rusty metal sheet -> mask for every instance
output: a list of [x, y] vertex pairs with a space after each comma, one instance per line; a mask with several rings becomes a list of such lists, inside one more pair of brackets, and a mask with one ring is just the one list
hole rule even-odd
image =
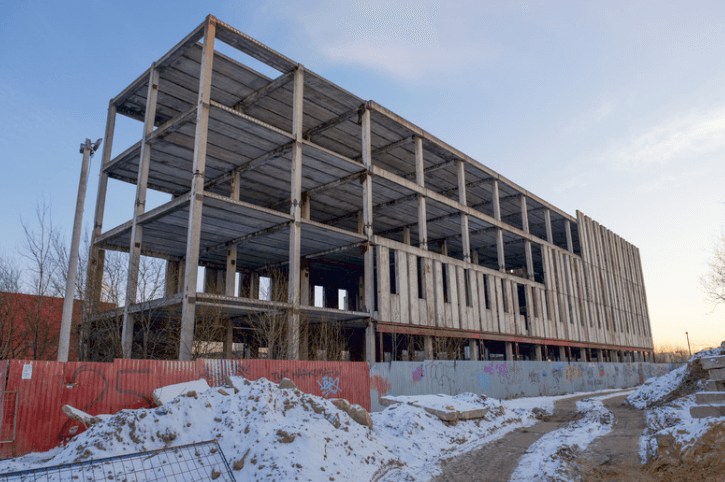
[[343, 398], [354, 404], [362, 405], [366, 410], [370, 410], [370, 392], [369, 387], [368, 364], [364, 362], [330, 362], [308, 361], [260, 360], [203, 360], [203, 375], [211, 386], [218, 386], [224, 384], [224, 377], [228, 375], [242, 376], [248, 379], [255, 380], [265, 378], [276, 383], [287, 377], [294, 382], [301, 391], [326, 398]]
[[16, 452], [20, 455], [36, 451], [46, 451], [58, 444], [56, 436], [64, 422], [60, 410], [64, 383], [63, 376], [64, 364], [56, 362], [38, 361], [10, 360], [10, 366], [7, 387], [9, 391], [18, 391], [17, 429], [16, 438]]

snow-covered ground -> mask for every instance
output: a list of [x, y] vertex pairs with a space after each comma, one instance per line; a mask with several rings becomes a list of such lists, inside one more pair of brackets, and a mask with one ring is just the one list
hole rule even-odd
[[625, 391], [616, 392], [585, 399], [576, 402], [577, 410], [584, 415], [561, 429], [547, 433], [529, 448], [526, 453], [521, 459], [510, 480], [512, 482], [520, 482], [559, 480], [566, 480], [563, 471], [567, 468], [566, 461], [585, 449], [593, 440], [610, 432], [614, 421], [611, 412], [604, 407], [601, 400], [622, 395]]
[[[504, 436], [514, 429], [533, 425], [542, 411], [552, 413], [555, 400], [587, 394], [501, 400], [473, 394], [390, 397], [398, 402], [380, 412], [371, 414], [373, 429], [359, 423], [329, 400], [303, 393], [294, 387], [284, 388], [265, 379], [252, 382], [239, 377], [230, 377], [230, 386], [202, 391], [191, 390], [155, 409], [124, 410], [102, 421], [73, 439], [64, 447], [0, 462], [0, 473], [50, 466], [181, 445], [215, 439], [232, 467], [236, 480], [281, 481], [291, 480], [324, 481], [346, 480], [377, 481], [425, 481], [438, 474], [440, 461], [462, 454]], [[621, 395], [625, 390], [591, 392], [590, 398], [576, 402], [584, 416], [565, 427], [545, 435], [521, 459], [511, 480], [561, 480], [569, 456], [584, 449], [595, 439], [612, 430], [613, 416], [602, 404], [602, 399]], [[688, 395], [666, 403], [660, 403], [680, 387], [688, 369], [683, 367], [657, 379], [650, 379], [627, 398], [631, 404], [646, 411], [648, 426], [641, 438], [642, 458], [650, 458], [656, 453], [658, 437], [669, 434], [682, 444], [692, 443], [710, 428], [713, 419], [691, 419], [689, 412], [694, 396]], [[440, 410], [487, 410], [484, 418], [454, 422], [443, 422], [425, 408]]]
[[651, 461], [658, 453], [658, 440], [662, 441], [670, 437], [676, 445], [677, 451], [681, 453], [694, 446], [714, 425], [723, 423], [722, 419], [712, 417], [697, 419], [690, 416], [690, 408], [695, 405], [695, 392], [704, 390], [705, 378], [698, 379], [693, 373], [696, 369], [695, 361], [705, 357], [725, 355], [725, 348], [714, 348], [694, 354], [687, 364], [661, 377], [649, 379], [627, 398], [628, 402], [639, 409], [645, 410], [647, 426], [640, 439], [640, 453], [642, 464]]
[[[424, 481], [435, 475], [440, 459], [459, 455], [503, 436], [514, 429], [537, 423], [532, 411], [536, 407], [551, 412], [554, 401], [562, 397], [544, 397], [502, 401], [468, 393], [456, 396], [434, 395], [414, 397], [417, 407], [404, 402], [372, 414], [373, 430], [359, 424], [328, 400], [301, 392], [295, 388], [285, 389], [264, 379], [251, 382], [242, 378], [230, 377], [234, 387], [212, 388], [202, 393], [191, 391], [158, 408], [121, 411], [74, 438], [64, 447], [0, 462], [0, 473], [76, 462], [216, 439], [239, 480], [279, 481], [290, 480], [328, 481], [335, 480]], [[488, 409], [483, 419], [445, 423], [426, 411], [424, 407], [464, 410]]]

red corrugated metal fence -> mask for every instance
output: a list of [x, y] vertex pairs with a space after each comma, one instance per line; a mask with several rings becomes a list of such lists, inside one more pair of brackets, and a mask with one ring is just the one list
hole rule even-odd
[[[369, 372], [367, 363], [305, 362], [266, 360], [199, 360], [191, 362], [144, 360], [116, 360], [112, 363], [57, 362], [12, 360], [0, 362], [0, 374], [4, 375], [9, 367], [6, 391], [18, 391], [17, 423], [15, 455], [10, 444], [0, 444], [0, 454], [2, 458], [50, 449], [63, 443], [84, 430], [83, 426], [64, 415], [60, 409], [66, 403], [91, 414], [113, 414], [124, 408], [153, 407], [151, 394], [154, 389], [167, 385], [204, 378], [213, 386], [223, 385], [226, 375], [237, 375], [253, 380], [264, 377], [277, 383], [283, 378], [290, 378], [302, 391], [328, 398], [345, 398], [370, 410]], [[7, 434], [13, 420], [14, 408], [10, 410], [11, 402], [1, 399], [0, 405], [1, 434]]]

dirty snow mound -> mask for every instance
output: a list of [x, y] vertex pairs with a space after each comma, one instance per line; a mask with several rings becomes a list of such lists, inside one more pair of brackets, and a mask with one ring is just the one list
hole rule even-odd
[[628, 398], [629, 403], [640, 409], [645, 409], [647, 427], [640, 438], [640, 456], [650, 472], [667, 480], [688, 480], [692, 477], [698, 477], [698, 480], [712, 480], [708, 477], [722, 476], [725, 470], [725, 420], [716, 418], [693, 419], [690, 414], [690, 408], [695, 405], [695, 392], [701, 390], [709, 374], [702, 368], [701, 358], [725, 354], [725, 347], [701, 351], [692, 356], [687, 365], [656, 379], [651, 379]]
[[520, 460], [510, 479], [511, 482], [549, 481], [570, 480], [567, 474], [571, 462], [596, 438], [603, 436], [611, 431], [614, 423], [612, 413], [603, 406], [601, 399], [612, 396], [608, 395], [594, 399], [586, 399], [576, 402], [577, 410], [584, 415], [561, 429], [547, 433], [531, 446]]
[[485, 418], [446, 423], [419, 406], [397, 404], [379, 413], [360, 416], [362, 407], [303, 393], [291, 384], [275, 384], [265, 379], [252, 382], [240, 377], [229, 377], [227, 386], [201, 391], [191, 390], [157, 408], [121, 411], [72, 439], [65, 447], [0, 462], [0, 473], [57, 465], [146, 451], [215, 439], [220, 446], [237, 480], [273, 481], [304, 480], [317, 482], [341, 480], [424, 481], [437, 473], [440, 458], [458, 455], [504, 435], [513, 429], [536, 422], [531, 409], [508, 407], [509, 403], [473, 394], [435, 397], [443, 406], [461, 410], [476, 407], [486, 409]]

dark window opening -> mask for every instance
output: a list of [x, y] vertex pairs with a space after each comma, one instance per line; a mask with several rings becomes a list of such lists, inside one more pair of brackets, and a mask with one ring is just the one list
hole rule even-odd
[[449, 302], [448, 279], [447, 265], [444, 262], [442, 265], [442, 280], [443, 292], [444, 302]]
[[389, 257], [389, 266], [390, 288], [390, 294], [399, 294], [397, 279], [396, 274], [396, 252], [391, 250]]
[[465, 290], [466, 302], [466, 306], [472, 307], [472, 298], [471, 287], [472, 283], [470, 281], [471, 271], [465, 268], [464, 273]]
[[485, 275], [480, 278], [482, 283], [482, 290], [484, 299], [483, 302], [486, 309], [490, 309], [490, 302], [488, 290], [489, 284]]
[[509, 313], [509, 307], [505, 280], [501, 280], [501, 289], [503, 304], [503, 310], [505, 313]]
[[419, 257], [415, 257], [417, 258], [416, 266], [417, 264], [417, 275], [418, 297], [420, 299], [425, 299], [424, 280], [424, 271], [423, 258]]

